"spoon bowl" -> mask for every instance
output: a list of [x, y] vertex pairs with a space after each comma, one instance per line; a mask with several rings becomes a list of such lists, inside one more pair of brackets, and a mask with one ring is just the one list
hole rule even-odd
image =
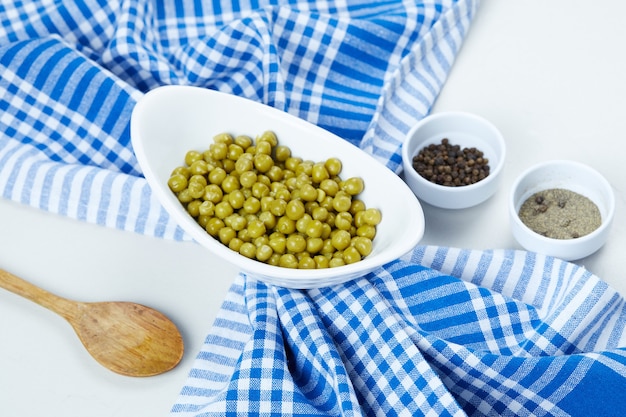
[[144, 305], [128, 302], [87, 302], [73, 301], [57, 296], [26, 281], [4, 270], [0, 270], [0, 287], [26, 298], [60, 315], [68, 321], [87, 350], [97, 362], [114, 372], [122, 375], [140, 377], [157, 375], [173, 369], [181, 360], [184, 350], [182, 336], [174, 323], [161, 313]]

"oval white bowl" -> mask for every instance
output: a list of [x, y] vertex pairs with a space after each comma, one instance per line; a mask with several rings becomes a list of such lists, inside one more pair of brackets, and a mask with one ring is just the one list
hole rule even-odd
[[[520, 245], [528, 250], [560, 258], [567, 261], [577, 260], [586, 257], [600, 249], [606, 242], [614, 216], [615, 198], [611, 185], [600, 173], [588, 166], [579, 162], [563, 160], [555, 160], [541, 163], [530, 167], [517, 178], [510, 193], [509, 208], [509, 217], [513, 235]], [[585, 196], [595, 203], [601, 214], [601, 226], [591, 233], [576, 239], [555, 239], [546, 237], [533, 231], [521, 221], [518, 213], [523, 203], [531, 196], [537, 192], [554, 188], [560, 188], [569, 190]]]
[[[424, 218], [422, 208], [412, 192], [398, 176], [368, 154], [335, 135], [315, 125], [266, 105], [232, 95], [203, 88], [184, 86], [163, 86], [148, 92], [136, 105], [131, 116], [131, 138], [134, 151], [145, 176], [154, 194], [170, 215], [195, 241], [234, 265], [250, 276], [274, 285], [302, 289], [323, 287], [340, 283], [365, 275], [375, 269], [406, 254], [419, 242], [424, 232]], [[342, 178], [360, 176], [365, 181], [365, 189], [359, 197], [370, 207], [380, 209], [383, 218], [378, 227], [371, 254], [359, 262], [335, 268], [306, 270], [278, 267], [249, 259], [230, 249], [209, 235], [186, 211], [168, 187], [167, 182], [173, 169], [182, 164], [186, 151], [207, 149], [214, 135], [225, 131], [235, 135], [244, 134], [254, 137], [267, 130], [274, 130], [280, 143], [290, 147], [293, 155], [315, 161], [322, 161], [330, 157], [339, 157], [343, 162]]]
[[[448, 209], [461, 209], [478, 205], [493, 195], [498, 188], [506, 154], [506, 147], [504, 139], [498, 129], [491, 123], [482, 117], [466, 112], [441, 112], [427, 116], [415, 125], [408, 133], [405, 138], [402, 149], [404, 176], [407, 183], [419, 199], [436, 207]], [[474, 147], [482, 151], [489, 160], [490, 174], [484, 179], [476, 183], [464, 186], [455, 187], [440, 185], [427, 180], [415, 171], [412, 164], [413, 157], [423, 148], [431, 144], [439, 144], [443, 138], [448, 138], [452, 144], [470, 148]]]

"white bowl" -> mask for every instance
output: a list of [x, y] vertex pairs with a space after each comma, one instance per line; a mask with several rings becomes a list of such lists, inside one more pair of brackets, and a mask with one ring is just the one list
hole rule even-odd
[[[506, 148], [504, 140], [498, 129], [488, 121], [483, 118], [473, 114], [462, 112], [443, 112], [429, 115], [416, 124], [406, 135], [402, 148], [402, 156], [405, 181], [420, 200], [434, 206], [449, 209], [459, 209], [478, 205], [493, 195], [498, 188], [506, 154]], [[413, 157], [423, 148], [431, 144], [439, 144], [443, 138], [448, 138], [451, 144], [469, 148], [474, 147], [482, 151], [489, 160], [490, 174], [482, 180], [470, 185], [454, 187], [441, 185], [431, 182], [416, 172], [412, 164]]]
[[[343, 139], [319, 127], [271, 107], [239, 97], [203, 88], [184, 86], [164, 86], [150, 91], [136, 105], [131, 116], [131, 137], [133, 147], [142, 170], [155, 195], [174, 220], [198, 243], [238, 267], [247, 274], [268, 283], [286, 287], [306, 289], [328, 286], [359, 277], [409, 252], [422, 238], [424, 231], [424, 219], [421, 206], [411, 191], [399, 177], [372, 157]], [[275, 131], [280, 143], [290, 147], [293, 155], [316, 161], [323, 161], [330, 157], [339, 157], [343, 163], [342, 178], [358, 176], [364, 179], [365, 189], [359, 196], [368, 207], [377, 208], [382, 212], [382, 222], [378, 225], [371, 254], [359, 262], [335, 268], [308, 270], [293, 269], [275, 266], [249, 259], [230, 249], [209, 235], [186, 211], [168, 187], [167, 182], [172, 170], [183, 163], [185, 153], [191, 149], [206, 150], [215, 134], [226, 132], [236, 135], [245, 134], [253, 137], [267, 130]]]
[[[569, 261], [583, 258], [595, 252], [604, 245], [607, 239], [614, 216], [615, 200], [613, 191], [611, 186], [605, 178], [595, 170], [586, 165], [578, 162], [563, 160], [556, 160], [541, 163], [531, 167], [521, 174], [516, 180], [510, 193], [509, 210], [509, 215], [512, 231], [514, 236], [521, 246], [528, 250], [560, 258]], [[522, 205], [529, 197], [538, 192], [555, 188], [560, 188], [569, 190], [587, 197], [598, 207], [601, 217], [601, 226], [591, 233], [575, 239], [556, 239], [547, 237], [535, 232], [523, 223], [518, 214]]]

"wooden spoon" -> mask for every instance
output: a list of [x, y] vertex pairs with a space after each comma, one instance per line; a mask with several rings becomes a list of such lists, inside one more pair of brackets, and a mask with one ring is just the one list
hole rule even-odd
[[184, 349], [182, 337], [175, 324], [158, 311], [138, 304], [127, 302], [82, 302], [72, 301], [52, 294], [6, 271], [0, 269], [0, 287], [26, 298], [60, 315], [71, 324], [84, 346], [99, 363], [114, 372], [128, 376], [150, 376], [160, 374], [172, 369], [180, 362]]

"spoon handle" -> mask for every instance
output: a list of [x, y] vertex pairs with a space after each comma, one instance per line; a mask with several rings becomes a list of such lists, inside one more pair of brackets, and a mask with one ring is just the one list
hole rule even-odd
[[78, 309], [77, 303], [66, 299], [51, 293], [7, 271], [0, 269], [0, 287], [32, 301], [56, 313], [69, 320], [76, 316]]

